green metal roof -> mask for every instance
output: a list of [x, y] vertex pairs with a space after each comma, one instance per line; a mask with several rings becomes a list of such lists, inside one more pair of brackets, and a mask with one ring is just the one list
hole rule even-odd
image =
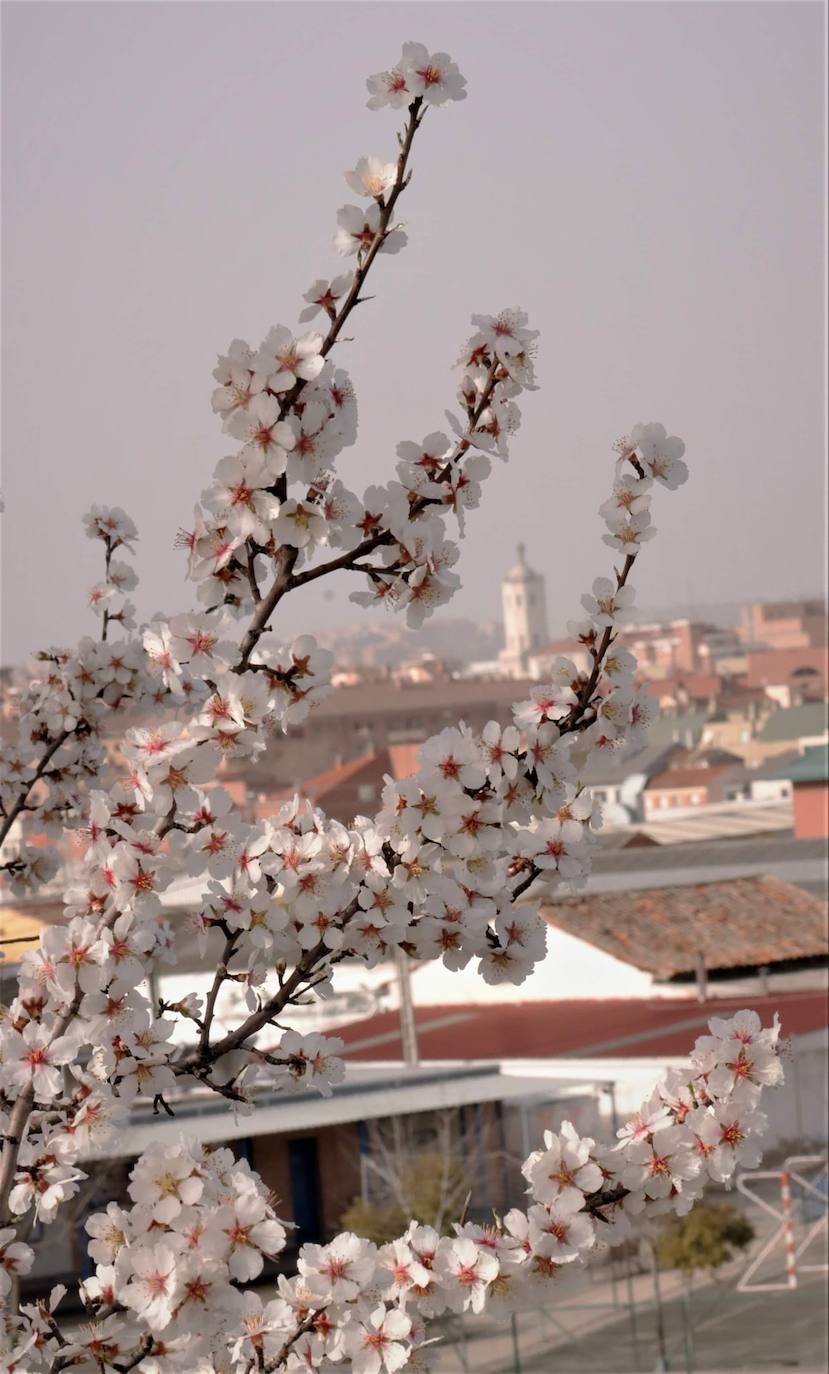
[[824, 782], [829, 780], [829, 744], [807, 748], [803, 754], [783, 765], [772, 776], [777, 778], [790, 780], [794, 783], [807, 783]]
[[778, 742], [818, 736], [826, 732], [829, 727], [829, 715], [826, 702], [808, 702], [797, 706], [774, 711], [765, 723], [758, 736], [762, 742]]

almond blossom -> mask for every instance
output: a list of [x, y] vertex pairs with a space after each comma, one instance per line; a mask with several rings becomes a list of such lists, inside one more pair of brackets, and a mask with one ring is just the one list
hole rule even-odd
[[[333, 657], [310, 635], [279, 637], [281, 600], [310, 581], [342, 572], [360, 575], [355, 602], [380, 602], [416, 627], [459, 588], [460, 539], [490, 477], [489, 453], [508, 459], [526, 391], [535, 390], [536, 333], [519, 307], [473, 316], [446, 431], [430, 430], [421, 444], [401, 442], [384, 483], [357, 495], [336, 474], [340, 453], [357, 439], [357, 398], [336, 346], [380, 254], [403, 246], [396, 205], [409, 184], [411, 149], [427, 110], [465, 98], [465, 81], [448, 55], [407, 42], [397, 63], [369, 81], [370, 107], [405, 111], [394, 158], [361, 158], [347, 178], [371, 203], [340, 210], [337, 243], [354, 270], [309, 288], [299, 325], [321, 316], [326, 334], [275, 324], [257, 347], [237, 338], [216, 365], [211, 406], [236, 449], [221, 459], [179, 541], [195, 591], [194, 608], [133, 629], [131, 550], [137, 531], [123, 510], [96, 505], [84, 519], [88, 535], [103, 545], [104, 573], [96, 588], [97, 638], [39, 653], [0, 765], [0, 873], [13, 892], [32, 893], [59, 874], [59, 856], [41, 841], [65, 833], [78, 839], [71, 872], [60, 872], [66, 912], [19, 961], [17, 990], [0, 1025], [0, 1290], [11, 1295], [33, 1261], [24, 1231], [33, 1219], [49, 1226], [138, 1108], [173, 1115], [195, 1085], [241, 1115], [256, 1111], [264, 1095], [335, 1091], [345, 1075], [342, 1041], [292, 1026], [293, 1011], [329, 994], [342, 958], [370, 970], [385, 959], [440, 959], [449, 969], [473, 965], [485, 985], [520, 984], [546, 955], [542, 901], [587, 878], [602, 817], [582, 781], [590, 759], [643, 738], [651, 711], [617, 631], [635, 602], [628, 575], [653, 532], [650, 500], [684, 481], [683, 445], [658, 424], [636, 425], [609, 460], [610, 499], [600, 508], [619, 566], [584, 595], [577, 630], [589, 667], [561, 657], [505, 721], [450, 725], [420, 747], [414, 775], [385, 781], [378, 813], [344, 824], [294, 797], [265, 820], [247, 820], [215, 778], [225, 762], [256, 764], [270, 735], [303, 724], [332, 687]], [[529, 1203], [483, 1225], [458, 1220], [450, 1236], [413, 1222], [383, 1249], [351, 1233], [299, 1247], [295, 1274], [281, 1273], [267, 1302], [250, 1288], [286, 1250], [290, 1233], [262, 1179], [230, 1149], [182, 1137], [149, 1145], [132, 1166], [125, 1200], [104, 1204], [85, 1221], [94, 1273], [79, 1288], [90, 1322], [62, 1325], [62, 1288], [35, 1306], [9, 1303], [0, 1334], [3, 1363], [31, 1374], [106, 1365], [153, 1374], [351, 1369], [362, 1374], [425, 1366], [432, 1319], [446, 1312], [507, 1311], [529, 1298], [546, 1303], [561, 1265], [580, 1265], [598, 1243], [619, 1244], [663, 1212], [687, 1210], [708, 1179], [728, 1182], [739, 1162], [755, 1160], [766, 1122], [758, 1102], [781, 1078], [777, 1027], [746, 1013], [712, 1021], [683, 1074], [670, 1074], [609, 1146], [562, 1125], [523, 1164]], [[182, 930], [212, 959], [209, 990], [159, 1000], [150, 973], [173, 966]], [[166, 921], [162, 902], [182, 877], [195, 893], [187, 919]]]

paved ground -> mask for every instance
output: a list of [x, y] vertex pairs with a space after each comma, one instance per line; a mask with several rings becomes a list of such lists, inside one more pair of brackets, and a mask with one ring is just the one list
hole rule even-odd
[[[645, 1374], [662, 1368], [652, 1292], [645, 1298], [646, 1275], [637, 1279], [633, 1316], [623, 1286], [617, 1288], [618, 1307], [611, 1306], [611, 1293], [599, 1288], [558, 1304], [545, 1313], [519, 1313], [515, 1325], [497, 1328], [479, 1319], [464, 1323], [464, 1331], [447, 1332], [447, 1342], [435, 1363], [435, 1374], [638, 1374]], [[753, 1374], [783, 1374], [796, 1369], [802, 1374], [824, 1374], [828, 1367], [826, 1275], [805, 1276], [796, 1290], [743, 1294], [736, 1292], [733, 1275], [694, 1294], [689, 1305], [677, 1276], [662, 1275], [664, 1344], [668, 1370], [713, 1373], [749, 1371]]]

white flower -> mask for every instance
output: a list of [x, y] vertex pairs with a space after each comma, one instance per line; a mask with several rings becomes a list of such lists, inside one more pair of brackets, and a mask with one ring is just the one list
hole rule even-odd
[[5, 1040], [3, 1046], [3, 1073], [8, 1082], [24, 1087], [30, 1084], [36, 1100], [46, 1102], [57, 1096], [61, 1089], [62, 1079], [62, 1067], [75, 1058], [77, 1051], [77, 1042], [69, 1036], [55, 1037], [48, 1024], [29, 1021], [20, 1033], [15, 1033]]
[[480, 1313], [485, 1305], [487, 1289], [499, 1272], [499, 1261], [492, 1253], [480, 1247], [471, 1238], [457, 1237], [442, 1246], [438, 1253], [436, 1267], [451, 1308], [456, 1311], [471, 1309], [474, 1313]]
[[393, 108], [400, 108], [410, 102], [413, 96], [407, 84], [407, 73], [399, 63], [389, 71], [379, 73], [369, 77], [366, 84], [371, 96], [367, 103], [369, 109], [378, 109], [387, 105]]
[[303, 299], [309, 303], [299, 314], [299, 323], [310, 322], [322, 309], [330, 316], [335, 315], [339, 300], [348, 293], [353, 282], [353, 274], [349, 272], [338, 276], [330, 281], [323, 279], [317, 279], [304, 294]]
[[297, 1265], [299, 1273], [315, 1298], [331, 1302], [353, 1302], [369, 1284], [375, 1273], [377, 1263], [376, 1248], [372, 1243], [346, 1231], [338, 1235], [326, 1247], [308, 1243], [301, 1248]]
[[[237, 456], [226, 457], [217, 464], [214, 483], [203, 495], [204, 504], [216, 514], [240, 542], [252, 536], [265, 545], [269, 537], [269, 522], [276, 518], [280, 510], [279, 502], [269, 490], [278, 474], [280, 461], [283, 469], [286, 455], [280, 446], [267, 458], [263, 458], [249, 446]], [[275, 457], [276, 451], [282, 456], [278, 461]]]
[[171, 1149], [169, 1145], [151, 1144], [140, 1158], [133, 1171], [128, 1191], [134, 1202], [149, 1208], [156, 1221], [161, 1224], [170, 1222], [183, 1208], [199, 1201], [204, 1189], [204, 1182], [197, 1172], [195, 1162], [183, 1148]]
[[[348, 256], [362, 252], [371, 247], [380, 229], [380, 209], [376, 202], [365, 208], [351, 205], [343, 206], [337, 213], [337, 230], [334, 241], [335, 250], [342, 256]], [[389, 253], [395, 253], [405, 246], [406, 236], [401, 229], [387, 230], [380, 250]]]
[[267, 470], [275, 477], [285, 470], [286, 452], [294, 446], [294, 433], [288, 421], [282, 419], [278, 400], [270, 394], [263, 393], [254, 397], [247, 409], [238, 411], [225, 423], [227, 431], [244, 442], [245, 446], [264, 461]]
[[447, 54], [441, 52], [430, 54], [423, 44], [408, 41], [403, 47], [400, 65], [405, 74], [406, 84], [412, 95], [422, 97], [425, 103], [439, 106], [447, 101], [459, 101], [466, 98], [466, 81], [455, 64]]
[[425, 769], [434, 769], [446, 782], [458, 782], [462, 787], [475, 790], [483, 786], [487, 775], [472, 734], [456, 727], [447, 727], [438, 734], [430, 738], [418, 751], [418, 758]]
[[262, 344], [254, 360], [255, 375], [264, 379], [270, 390], [280, 393], [291, 389], [298, 380], [310, 381], [319, 376], [324, 366], [324, 359], [322, 355], [323, 337], [317, 332], [311, 331], [296, 339], [286, 327], [279, 325], [271, 329]]
[[279, 543], [298, 548], [325, 542], [327, 535], [327, 523], [319, 507], [307, 501], [299, 501], [292, 498], [282, 503], [273, 525], [273, 533]]
[[631, 432], [629, 444], [638, 454], [647, 475], [671, 490], [675, 490], [688, 479], [688, 469], [682, 458], [685, 451], [685, 443], [677, 436], [668, 436], [664, 426], [658, 422], [636, 424]]
[[152, 1245], [141, 1245], [130, 1248], [128, 1257], [132, 1275], [120, 1294], [122, 1301], [139, 1315], [152, 1329], [163, 1330], [170, 1322], [177, 1295], [176, 1272], [176, 1256], [173, 1250], [163, 1243]]
[[581, 1207], [584, 1194], [593, 1192], [601, 1188], [602, 1176], [600, 1168], [589, 1156], [595, 1142], [589, 1138], [580, 1138], [569, 1122], [564, 1122], [558, 1135], [546, 1130], [544, 1135], [545, 1149], [529, 1156], [522, 1169], [534, 1198], [543, 1203], [550, 1203], [560, 1197], [565, 1201], [575, 1200]]
[[613, 513], [606, 518], [609, 532], [603, 536], [603, 542], [629, 556], [636, 556], [642, 544], [655, 536], [656, 530], [651, 524], [650, 514], [646, 509], [628, 518], [625, 512]]
[[651, 1199], [667, 1198], [674, 1192], [682, 1192], [683, 1183], [696, 1177], [700, 1170], [701, 1162], [694, 1152], [690, 1136], [685, 1129], [677, 1126], [664, 1126], [647, 1139], [634, 1139], [623, 1147], [628, 1166], [621, 1170], [621, 1183], [633, 1191], [641, 1191]]
[[381, 1370], [392, 1374], [408, 1362], [409, 1348], [405, 1341], [411, 1330], [411, 1319], [398, 1309], [388, 1309], [381, 1303], [370, 1314], [353, 1322], [346, 1330], [346, 1345], [354, 1374], [381, 1374]]
[[[232, 1278], [245, 1282], [256, 1277], [262, 1270], [265, 1256], [275, 1256], [284, 1247], [286, 1236], [285, 1228], [269, 1211], [265, 1200], [251, 1184], [239, 1188], [236, 1195], [228, 1203], [220, 1205], [208, 1218], [208, 1225], [201, 1242], [204, 1253], [227, 1264]], [[239, 1184], [247, 1183], [243, 1175]]]
[[367, 156], [359, 159], [354, 169], [345, 173], [345, 179], [350, 188], [358, 194], [380, 200], [394, 184], [397, 170], [395, 162], [385, 163], [375, 156]]
[[14, 1227], [0, 1228], [0, 1300], [2, 1300], [11, 1289], [13, 1276], [28, 1274], [34, 1261], [34, 1252], [29, 1246], [16, 1240], [16, 1231]]
[[630, 610], [635, 602], [635, 591], [630, 585], [621, 586], [607, 578], [598, 578], [593, 581], [592, 595], [582, 595], [581, 603], [593, 622], [600, 628], [612, 627], [624, 623], [630, 619]]
[[565, 1196], [559, 1196], [545, 1207], [536, 1205], [529, 1209], [528, 1216], [530, 1224], [529, 1237], [533, 1252], [552, 1259], [557, 1263], [571, 1262], [595, 1245], [595, 1225], [589, 1216], [580, 1210], [582, 1204], [576, 1195], [572, 1193]]
[[472, 315], [472, 325], [478, 332], [477, 338], [505, 365], [509, 365], [515, 355], [524, 353], [533, 344], [538, 335], [538, 331], [527, 329], [527, 313], [516, 308], [502, 310], [497, 316], [479, 315]]

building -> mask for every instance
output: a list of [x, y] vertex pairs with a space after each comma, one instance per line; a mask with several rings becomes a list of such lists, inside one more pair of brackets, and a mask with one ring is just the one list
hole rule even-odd
[[788, 782], [792, 789], [795, 834], [798, 838], [809, 839], [829, 836], [829, 746], [824, 744], [808, 748], [800, 755], [780, 767], [776, 776]]
[[760, 688], [782, 707], [795, 706], [804, 702], [825, 699], [829, 691], [829, 649], [826, 645], [751, 651], [747, 653], [743, 681], [746, 687]]
[[380, 807], [382, 790], [387, 777], [398, 779], [409, 776], [419, 769], [417, 757], [419, 744], [415, 742], [392, 745], [378, 753], [371, 752], [310, 777], [296, 788], [261, 794], [254, 808], [258, 816], [273, 815], [280, 806], [296, 795], [323, 809], [329, 817], [350, 825], [356, 815], [376, 814]]
[[675, 766], [671, 765], [648, 780], [642, 790], [643, 813], [646, 820], [667, 809], [685, 808], [703, 806], [726, 800], [725, 779], [731, 770], [730, 765], [705, 763], [685, 765], [680, 762]]
[[[694, 1038], [705, 1033], [710, 1016], [729, 1017], [742, 1008], [753, 1008], [767, 1025], [778, 1012], [787, 1046], [785, 1084], [768, 1095], [762, 1107], [770, 1119], [766, 1149], [781, 1141], [826, 1141], [827, 1006], [825, 992], [812, 989], [765, 995], [709, 996], [705, 1002], [658, 1000], [553, 1001], [494, 1005], [443, 1004], [416, 1008], [417, 1046], [422, 1066], [499, 1061], [503, 1070], [528, 1078], [548, 1075], [553, 1092], [569, 1078], [575, 1090], [591, 1086], [600, 1121], [597, 1133], [610, 1135], [609, 1125], [633, 1111], [668, 1065], [683, 1066]], [[401, 1062], [401, 1046], [399, 1014], [384, 1012], [367, 1021], [339, 1028], [347, 1062]], [[529, 1131], [526, 1138], [530, 1149], [537, 1136]], [[572, 1111], [570, 1104], [559, 1102], [557, 1110]]]
[[719, 626], [679, 619], [666, 622], [642, 623], [626, 627], [622, 640], [625, 648], [635, 655], [640, 673], [645, 678], [676, 678], [686, 674], [716, 674], [718, 660], [730, 656], [738, 645], [735, 633]]
[[821, 598], [789, 601], [753, 603], [742, 607], [738, 632], [742, 640], [748, 645], [756, 646], [763, 645], [771, 649], [789, 650], [827, 644], [827, 620], [825, 603]]
[[525, 547], [522, 543], [517, 546], [517, 560], [502, 580], [502, 598], [505, 646], [499, 660], [505, 672], [511, 677], [521, 677], [527, 674], [529, 658], [543, 649], [549, 640], [544, 577], [527, 564]]
[[829, 743], [829, 708], [824, 701], [815, 701], [773, 711], [757, 734], [755, 751], [763, 760], [789, 752], [795, 747], [801, 752], [808, 747]]
[[642, 820], [645, 814], [642, 797], [643, 789], [655, 775], [663, 771], [677, 755], [686, 753], [683, 745], [676, 741], [668, 741], [655, 744], [650, 743], [633, 755], [605, 750], [593, 754], [588, 760], [582, 779], [595, 799], [601, 803], [604, 822], [610, 825], [622, 825]]
[[593, 665], [593, 659], [589, 649], [578, 639], [567, 637], [550, 642], [538, 653], [530, 655], [528, 659], [528, 676], [537, 681], [543, 681], [549, 677], [553, 664], [557, 658], [564, 657], [571, 661], [579, 672], [589, 672]]
[[220, 778], [224, 786], [227, 777], [243, 779], [252, 792], [269, 792], [280, 788], [297, 789], [310, 777], [333, 767], [398, 744], [420, 742], [446, 727], [462, 721], [478, 732], [491, 718], [510, 719], [512, 702], [529, 694], [531, 682], [503, 678], [465, 678], [426, 683], [404, 683], [386, 680], [338, 688], [316, 705], [308, 721], [270, 740], [264, 754], [252, 765], [247, 763]]
[[678, 713], [690, 709], [701, 709], [707, 711], [713, 711], [719, 698], [725, 689], [724, 679], [716, 673], [686, 673], [674, 678], [664, 678], [648, 679], [646, 683], [648, 694], [656, 700], [661, 711]]
[[556, 928], [573, 934], [620, 960], [648, 972], [659, 982], [696, 982], [701, 996], [705, 994], [709, 978], [734, 980], [764, 970], [764, 976], [826, 965], [829, 943], [826, 904], [817, 897], [773, 876], [753, 876], [722, 881], [619, 892], [596, 893], [556, 900], [543, 908], [545, 919]]

